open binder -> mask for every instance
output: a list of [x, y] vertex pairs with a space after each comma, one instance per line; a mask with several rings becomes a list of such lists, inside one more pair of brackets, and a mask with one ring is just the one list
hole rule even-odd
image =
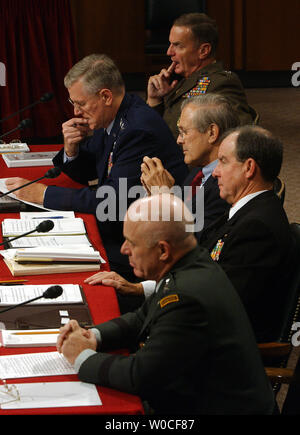
[[21, 306], [9, 311], [0, 314], [0, 322], [4, 325], [5, 329], [51, 329], [60, 328], [67, 319], [75, 319], [83, 327], [87, 327], [93, 323], [88, 305], [81, 287], [80, 288], [82, 296], [82, 302], [78, 303], [64, 303], [38, 304], [38, 303]]

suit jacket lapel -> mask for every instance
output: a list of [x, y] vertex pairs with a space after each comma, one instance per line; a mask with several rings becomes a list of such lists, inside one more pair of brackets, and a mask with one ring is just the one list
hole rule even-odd
[[173, 278], [173, 272], [178, 269], [184, 268], [187, 262], [188, 264], [191, 258], [198, 255], [199, 247], [197, 247], [188, 253], [178, 261], [164, 278], [157, 292], [151, 296], [151, 301], [149, 301], [149, 309], [143, 326], [141, 330], [138, 339], [139, 342], [143, 338], [147, 329], [151, 324], [157, 313], [157, 311], [161, 309], [159, 302], [164, 296], [168, 296], [170, 293], [170, 291], [175, 293], [177, 292], [175, 284]]
[[105, 133], [104, 129], [101, 129], [98, 134], [99, 134], [99, 143], [101, 143], [100, 147], [102, 148], [102, 164], [98, 166], [98, 184], [101, 185], [105, 180], [107, 176], [107, 173], [109, 156], [113, 146], [113, 143], [111, 135], [107, 135], [107, 138], [105, 138], [106, 133]]
[[162, 282], [158, 291], [159, 292], [157, 292], [150, 296], [152, 301], [148, 301], [149, 306], [148, 313], [142, 328], [139, 334], [139, 340], [141, 339], [145, 331], [152, 321], [158, 308], [159, 308], [159, 302], [162, 297], [164, 288], [168, 277], [165, 277]]
[[224, 236], [237, 221], [243, 216], [248, 214], [253, 208], [257, 202], [264, 201], [268, 198], [275, 194], [271, 191], [267, 191], [255, 197], [248, 202], [241, 208], [236, 212], [232, 218], [228, 220], [229, 210], [224, 213], [224, 215], [210, 225], [201, 233], [200, 240], [200, 245], [202, 240], [206, 241], [206, 237], [207, 239], [216, 241]]
[[113, 164], [114, 158], [113, 153], [117, 145], [118, 138], [119, 134], [122, 129], [124, 125], [123, 117], [125, 117], [129, 106], [129, 100], [130, 98], [126, 93], [121, 104], [114, 121], [113, 127], [110, 133], [104, 141], [105, 133], [103, 128], [99, 133], [101, 135], [99, 139], [103, 145], [103, 156], [102, 161], [103, 163], [99, 169], [99, 183], [100, 185], [104, 182], [108, 175], [108, 165], [110, 156]]

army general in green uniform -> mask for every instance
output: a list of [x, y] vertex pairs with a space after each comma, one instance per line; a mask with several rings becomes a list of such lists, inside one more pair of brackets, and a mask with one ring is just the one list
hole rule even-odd
[[255, 110], [248, 105], [245, 93], [239, 78], [234, 72], [224, 70], [221, 62], [216, 61], [215, 57], [218, 40], [218, 31], [214, 20], [201, 13], [192, 13], [183, 15], [176, 19], [170, 31], [169, 39], [170, 43], [167, 53], [172, 62], [168, 69], [164, 69], [157, 75], [150, 77], [148, 84], [148, 94], [147, 101], [150, 106], [159, 111], [169, 126], [174, 136], [178, 136], [177, 123], [180, 115], [181, 105], [184, 99], [210, 92], [215, 92], [227, 97], [240, 119], [241, 124], [257, 123], [258, 116]]
[[[180, 199], [168, 193], [140, 199], [130, 206], [124, 224], [125, 241], [121, 249], [122, 253], [128, 256], [137, 277], [156, 280], [156, 291], [138, 310], [99, 325], [91, 330], [82, 329], [75, 320], [71, 320], [61, 331], [57, 344], [58, 351], [62, 353], [75, 368], [81, 381], [93, 383], [138, 395], [158, 414], [272, 414], [274, 410], [274, 396], [263, 367], [251, 327], [239, 297], [219, 265], [212, 261], [205, 249], [198, 246], [192, 231], [192, 217]], [[130, 355], [109, 353], [112, 349], [130, 349]]]

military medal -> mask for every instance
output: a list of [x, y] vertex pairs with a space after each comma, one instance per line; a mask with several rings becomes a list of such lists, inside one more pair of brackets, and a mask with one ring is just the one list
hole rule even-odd
[[219, 259], [220, 254], [224, 244], [224, 241], [221, 240], [223, 239], [219, 239], [216, 244], [214, 248], [212, 250], [210, 256], [211, 254], [211, 257], [214, 261], [218, 261]]
[[201, 95], [201, 94], [205, 94], [210, 83], [210, 79], [206, 76], [200, 79], [199, 79], [195, 87], [193, 88], [185, 94], [182, 96], [185, 98], [190, 98]]
[[113, 160], [112, 162], [113, 156], [113, 152], [114, 151], [110, 152], [108, 161], [107, 174], [107, 178], [110, 174], [111, 170], [113, 166]]

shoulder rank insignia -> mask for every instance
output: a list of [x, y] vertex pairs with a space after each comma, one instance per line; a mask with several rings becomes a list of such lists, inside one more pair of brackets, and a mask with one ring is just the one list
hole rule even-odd
[[211, 258], [215, 261], [218, 261], [219, 259], [220, 254], [222, 250], [224, 243], [225, 242], [221, 239], [219, 239], [216, 244], [214, 248], [212, 250], [210, 256], [211, 254]]
[[169, 303], [178, 302], [179, 300], [179, 296], [176, 294], [172, 294], [174, 295], [170, 295], [163, 298], [159, 301], [160, 307], [162, 308], [169, 304]]
[[182, 96], [185, 98], [190, 98], [201, 95], [201, 94], [205, 94], [210, 83], [210, 79], [206, 76], [198, 80], [198, 81], [195, 87], [193, 88], [185, 94]]

